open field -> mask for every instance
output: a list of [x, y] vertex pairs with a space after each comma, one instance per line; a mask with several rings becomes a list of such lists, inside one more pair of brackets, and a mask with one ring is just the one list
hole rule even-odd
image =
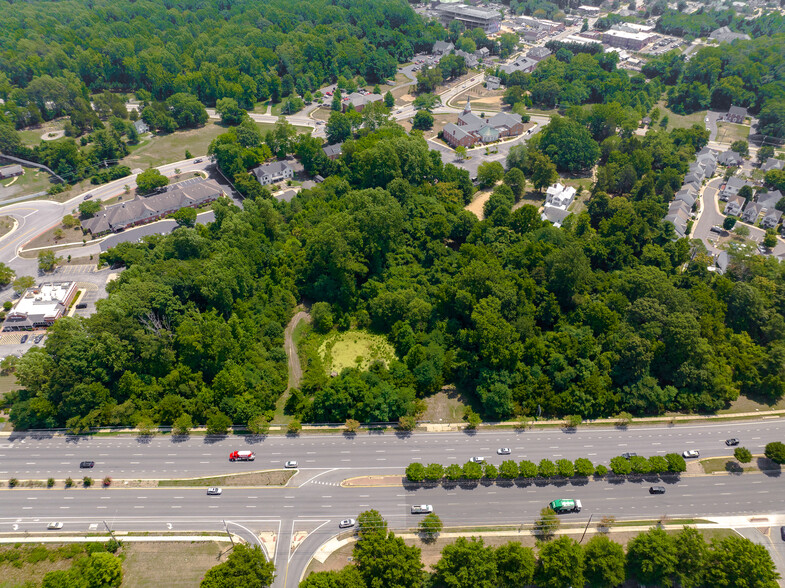
[[[668, 109], [664, 101], [660, 101], [657, 106], [661, 113], [660, 120], [666, 115], [668, 118], [668, 123], [667, 130], [671, 130], [675, 128], [689, 128], [694, 124], [698, 124], [705, 128], [704, 120], [708, 111], [698, 111], [688, 115], [679, 115]], [[659, 121], [652, 126], [659, 128]]]
[[57, 133], [65, 128], [65, 123], [69, 121], [68, 116], [43, 123], [39, 128], [33, 128], [19, 131], [19, 134], [24, 144], [31, 147], [39, 145], [42, 140], [42, 136], [49, 133]]
[[185, 159], [185, 151], [188, 150], [194, 157], [206, 155], [210, 142], [220, 134], [225, 133], [228, 128], [209, 120], [202, 128], [178, 131], [165, 135], [144, 135], [137, 146], [130, 147], [131, 152], [120, 161], [120, 165], [126, 165], [132, 169], [140, 168], [145, 169], [179, 161]]
[[328, 335], [318, 348], [319, 353], [324, 361], [327, 373], [338, 372], [349, 367], [356, 367], [362, 370], [366, 369], [373, 361], [381, 360], [386, 363], [395, 359], [395, 351], [384, 336], [375, 334], [362, 330], [351, 330], [341, 333], [332, 333]]
[[424, 398], [427, 408], [421, 419], [433, 423], [447, 423], [462, 422], [466, 407], [471, 404], [466, 397], [454, 388], [450, 387]]
[[785, 397], [774, 403], [770, 404], [760, 403], [755, 400], [742, 395], [736, 400], [732, 402], [729, 408], [719, 410], [717, 414], [730, 415], [740, 413], [774, 410], [785, 410]]
[[725, 122], [718, 122], [717, 125], [718, 130], [716, 140], [719, 143], [723, 143], [730, 144], [737, 140], [748, 140], [749, 136], [750, 128], [749, 126]]
[[8, 199], [36, 193], [48, 190], [53, 184], [51, 180], [51, 176], [46, 172], [35, 168], [24, 166], [25, 173], [21, 176], [0, 182], [0, 199]]

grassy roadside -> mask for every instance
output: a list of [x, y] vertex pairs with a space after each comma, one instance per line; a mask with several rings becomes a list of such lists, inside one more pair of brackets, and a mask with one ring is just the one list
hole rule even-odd
[[193, 487], [216, 486], [285, 486], [289, 480], [296, 472], [296, 470], [271, 470], [266, 471], [238, 474], [187, 479], [158, 480], [158, 487]]

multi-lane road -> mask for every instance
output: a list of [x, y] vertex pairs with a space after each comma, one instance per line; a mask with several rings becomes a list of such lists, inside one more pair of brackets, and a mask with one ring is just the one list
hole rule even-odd
[[[596, 463], [607, 463], [611, 457], [627, 451], [649, 456], [698, 448], [702, 457], [730, 455], [725, 439], [735, 436], [754, 453], [761, 453], [765, 443], [785, 437], [785, 418], [753, 422], [698, 423], [689, 425], [632, 427], [628, 429], [582, 427], [573, 433], [556, 429], [467, 433], [361, 434], [352, 437], [333, 435], [271, 436], [258, 440], [243, 437], [212, 440], [196, 437], [180, 442], [162, 436], [144, 440], [126, 436], [82, 438], [16, 435], [0, 440], [0, 479], [23, 479], [90, 475], [97, 480], [110, 475], [117, 481], [110, 489], [3, 490], [0, 533], [43, 533], [48, 521], [63, 521], [65, 531], [86, 532], [104, 529], [104, 520], [115, 531], [222, 531], [225, 522], [247, 540], [263, 543], [278, 568], [277, 586], [296, 586], [312, 554], [327, 540], [338, 533], [337, 522], [372, 507], [380, 511], [394, 529], [414, 528], [419, 518], [410, 514], [411, 504], [431, 503], [446, 525], [509, 523], [531, 524], [546, 503], [560, 497], [582, 499], [584, 510], [570, 518], [583, 521], [606, 514], [622, 518], [696, 517], [758, 514], [785, 515], [780, 475], [694, 476], [665, 479], [666, 495], [652, 496], [647, 492], [654, 479], [620, 483], [597, 481], [553, 484], [527, 483], [426, 487], [343, 487], [343, 479], [370, 474], [399, 474], [412, 461], [462, 464], [475, 455], [498, 465], [504, 459], [531, 460], [587, 457]], [[121, 488], [125, 479], [154, 479], [240, 472], [280, 467], [289, 459], [298, 460], [300, 469], [285, 488], [224, 488], [223, 496], [207, 496], [203, 488]], [[229, 450], [250, 448], [257, 454], [254, 462], [228, 462]], [[293, 553], [291, 539], [295, 533], [308, 535]], [[79, 470], [81, 460], [96, 461], [94, 470]], [[510, 447], [511, 456], [496, 455], [499, 447]]]

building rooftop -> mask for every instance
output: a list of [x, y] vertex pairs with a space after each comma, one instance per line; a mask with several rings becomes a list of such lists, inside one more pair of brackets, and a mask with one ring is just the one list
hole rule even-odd
[[39, 286], [28, 289], [21, 297], [14, 308], [9, 312], [3, 325], [3, 330], [11, 330], [26, 329], [51, 324], [65, 313], [76, 292], [76, 282], [54, 282], [52, 283], [44, 283]]

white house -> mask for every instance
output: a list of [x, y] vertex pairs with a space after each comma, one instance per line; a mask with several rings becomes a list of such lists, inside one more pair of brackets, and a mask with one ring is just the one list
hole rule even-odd
[[261, 165], [253, 169], [252, 172], [261, 185], [267, 185], [293, 178], [293, 169], [283, 162], [275, 162]]
[[575, 198], [576, 192], [575, 188], [565, 186], [560, 183], [557, 183], [547, 188], [546, 193], [546, 199], [545, 204], [548, 205], [566, 210]]

